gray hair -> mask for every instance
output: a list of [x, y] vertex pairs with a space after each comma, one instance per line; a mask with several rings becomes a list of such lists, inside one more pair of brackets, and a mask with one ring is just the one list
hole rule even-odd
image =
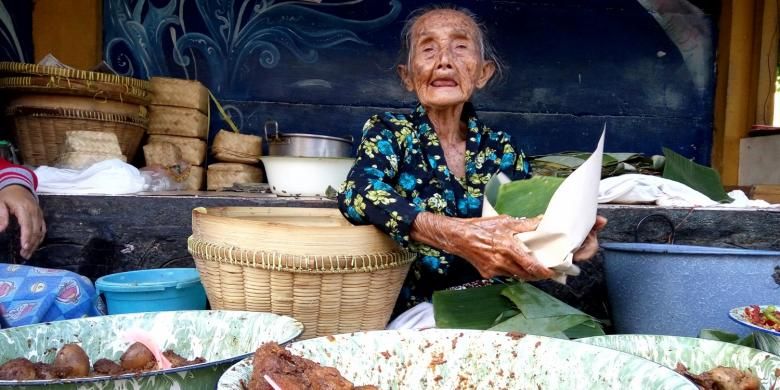
[[503, 78], [506, 66], [498, 55], [493, 46], [488, 38], [487, 28], [473, 12], [467, 8], [446, 4], [441, 4], [437, 5], [430, 5], [416, 9], [409, 14], [401, 32], [401, 46], [398, 61], [399, 64], [405, 63], [407, 66], [411, 66], [412, 28], [417, 21], [424, 15], [430, 12], [440, 10], [451, 10], [462, 13], [471, 19], [477, 27], [477, 38], [483, 61], [492, 61], [495, 65], [495, 75], [491, 78], [490, 83]]

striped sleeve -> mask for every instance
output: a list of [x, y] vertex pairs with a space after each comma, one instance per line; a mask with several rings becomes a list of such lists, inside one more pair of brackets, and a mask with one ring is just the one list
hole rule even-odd
[[20, 185], [28, 189], [34, 194], [37, 187], [37, 179], [34, 173], [30, 170], [24, 167], [12, 164], [4, 159], [0, 159], [0, 190], [11, 185]]

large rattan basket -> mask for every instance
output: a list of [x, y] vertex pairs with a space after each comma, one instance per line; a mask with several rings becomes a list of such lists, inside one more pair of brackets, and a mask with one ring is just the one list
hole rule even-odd
[[264, 311], [293, 316], [305, 325], [303, 338], [350, 332], [383, 329], [388, 321], [414, 255], [402, 249], [386, 235], [372, 226], [353, 226], [335, 209], [226, 207], [193, 210], [193, 233], [188, 242], [189, 251], [193, 256], [213, 309]]
[[116, 133], [123, 155], [131, 161], [137, 150], [148, 125], [148, 119], [135, 115], [129, 115], [92, 111], [86, 111], [67, 108], [50, 108], [17, 106], [8, 109], [7, 114], [13, 125], [14, 135], [18, 144], [24, 163], [30, 165], [54, 165], [57, 159], [64, 151], [65, 135], [67, 131], [75, 130], [109, 132]]

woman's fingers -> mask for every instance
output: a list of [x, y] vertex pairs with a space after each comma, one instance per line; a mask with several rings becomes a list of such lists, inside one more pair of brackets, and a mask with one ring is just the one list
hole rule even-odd
[[591, 230], [581, 246], [574, 254], [574, 260], [579, 261], [589, 259], [595, 256], [599, 249], [598, 238], [598, 233], [607, 225], [607, 220], [605, 217], [597, 215], [596, 220]]
[[8, 227], [9, 221], [9, 216], [8, 207], [4, 202], [0, 201], [0, 232], [3, 232]]
[[20, 240], [21, 247], [20, 254], [23, 258], [28, 259], [32, 253], [31, 249], [36, 235], [34, 216], [31, 210], [26, 210], [23, 204], [17, 203], [13, 205], [12, 213], [15, 215], [20, 228], [21, 235]]

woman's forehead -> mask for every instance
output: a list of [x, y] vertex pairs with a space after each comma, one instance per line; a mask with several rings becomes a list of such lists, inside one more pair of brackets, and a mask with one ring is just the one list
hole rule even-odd
[[467, 36], [474, 37], [478, 34], [478, 28], [474, 20], [466, 14], [455, 10], [442, 9], [430, 11], [422, 15], [415, 23], [412, 29], [412, 36], [432, 35], [444, 31], [456, 32]]

